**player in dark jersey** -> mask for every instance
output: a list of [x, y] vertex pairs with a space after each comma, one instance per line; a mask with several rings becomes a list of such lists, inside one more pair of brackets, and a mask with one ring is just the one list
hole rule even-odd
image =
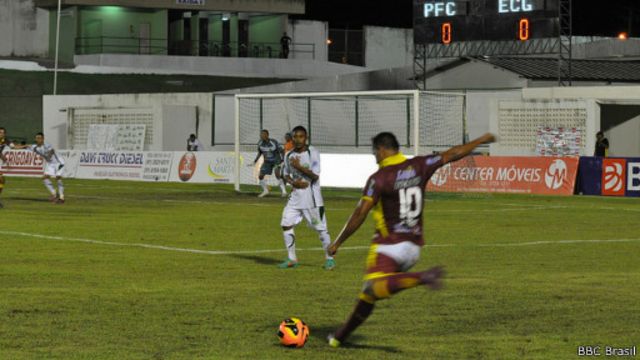
[[479, 145], [495, 141], [493, 134], [487, 134], [467, 144], [454, 147], [438, 155], [414, 157], [408, 160], [399, 150], [399, 143], [392, 133], [384, 132], [373, 138], [373, 150], [380, 168], [368, 180], [361, 200], [339, 235], [329, 248], [329, 254], [334, 255], [338, 249], [364, 222], [368, 214], [372, 209], [376, 225], [376, 231], [367, 261], [367, 270], [364, 279], [364, 286], [355, 309], [345, 324], [327, 338], [331, 347], [338, 347], [372, 312], [376, 301], [388, 298], [403, 290], [423, 285], [436, 290], [441, 287], [441, 279], [444, 274], [442, 267], [436, 267], [420, 272], [407, 272], [419, 259], [421, 248], [424, 244], [422, 215], [424, 194], [427, 182], [439, 167], [467, 156]]
[[[263, 190], [261, 194], [257, 197], [264, 197], [269, 194], [269, 189], [265, 180], [264, 179], [266, 175], [271, 175], [273, 171], [282, 161], [284, 155], [282, 146], [275, 140], [269, 137], [269, 131], [265, 129], [261, 131], [260, 140], [258, 143], [258, 152], [254, 162], [255, 165], [261, 156], [263, 157], [263, 163], [260, 169], [259, 179], [259, 183]], [[284, 181], [278, 177], [279, 184], [283, 197], [286, 196], [286, 187]]]

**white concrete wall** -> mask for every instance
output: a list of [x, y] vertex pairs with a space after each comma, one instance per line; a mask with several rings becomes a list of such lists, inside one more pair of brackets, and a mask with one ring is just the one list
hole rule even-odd
[[475, 139], [491, 130], [491, 120], [492, 116], [497, 116], [497, 109], [498, 101], [505, 100], [520, 100], [522, 97], [522, 92], [519, 90], [509, 90], [505, 91], [467, 91], [466, 105], [467, 127], [467, 132], [469, 140]]
[[288, 26], [287, 34], [291, 37], [294, 44], [313, 44], [315, 53], [315, 58], [310, 54], [296, 52], [296, 50], [302, 50], [307, 51], [308, 47], [306, 46], [301, 46], [297, 48], [294, 46], [293, 51], [289, 57], [293, 59], [302, 59], [322, 61], [328, 61], [328, 47], [327, 43], [328, 35], [328, 23], [326, 22], [303, 20], [290, 20]]
[[119, 69], [126, 73], [190, 74], [195, 75], [257, 77], [298, 79], [306, 79], [315, 77], [334, 76], [366, 71], [365, 68], [322, 61], [298, 59], [229, 58], [219, 57], [198, 57], [176, 56], [141, 55], [107, 54], [100, 54], [96, 55], [75, 55], [74, 60], [77, 65], [100, 66], [111, 67], [110, 71], [115, 73]]
[[491, 90], [508, 89], [520, 89], [527, 86], [527, 80], [509, 71], [503, 70], [483, 62], [472, 61], [462, 66], [457, 66], [430, 77], [427, 81], [427, 88], [431, 90], [444, 90], [449, 89], [453, 90], [464, 89]]
[[14, 56], [47, 57], [49, 46], [49, 11], [35, 8], [33, 0], [0, 0], [0, 56]]
[[[67, 148], [67, 131], [68, 115], [65, 109], [72, 108], [151, 108], [154, 114], [154, 139], [155, 145], [150, 151], [164, 151], [163, 126], [164, 118], [163, 107], [172, 105], [198, 107], [198, 119], [199, 126], [198, 133], [200, 141], [208, 148], [211, 144], [213, 95], [209, 93], [172, 93], [170, 94], [129, 94], [107, 95], [77, 95], [43, 96], [43, 131], [48, 141], [55, 147], [61, 149]], [[182, 128], [187, 132], [193, 131], [194, 125], [192, 119], [186, 119]], [[166, 146], [175, 147], [173, 142]], [[172, 129], [177, 129], [173, 123]], [[183, 141], [186, 145], [186, 136]], [[182, 140], [178, 139], [176, 144]]]
[[370, 70], [410, 66], [413, 64], [413, 29], [396, 28], [365, 26], [363, 30], [364, 31], [365, 53], [365, 66]]

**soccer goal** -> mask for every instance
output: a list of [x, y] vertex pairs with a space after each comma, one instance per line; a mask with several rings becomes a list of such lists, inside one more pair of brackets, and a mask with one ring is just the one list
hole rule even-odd
[[464, 93], [407, 91], [380, 91], [358, 92], [268, 94], [243, 94], [235, 96], [235, 115], [236, 191], [240, 190], [241, 185], [256, 185], [259, 166], [254, 166], [253, 161], [256, 155], [260, 131], [267, 128], [271, 137], [282, 143], [285, 134], [300, 124], [308, 129], [309, 143], [325, 154], [371, 154], [371, 138], [380, 132], [391, 131], [398, 137], [403, 151], [408, 154], [424, 154], [464, 142], [466, 97]]

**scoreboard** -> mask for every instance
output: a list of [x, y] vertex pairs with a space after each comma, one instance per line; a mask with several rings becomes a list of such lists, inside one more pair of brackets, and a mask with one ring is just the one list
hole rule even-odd
[[441, 44], [448, 45], [456, 42], [485, 40], [502, 41], [506, 40], [523, 41], [534, 39], [559, 37], [559, 0], [460, 0], [456, 1], [436, 0], [414, 0], [414, 40], [416, 44]]

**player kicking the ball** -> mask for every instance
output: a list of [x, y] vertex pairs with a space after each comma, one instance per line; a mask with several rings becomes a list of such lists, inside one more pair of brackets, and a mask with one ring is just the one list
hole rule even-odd
[[479, 145], [495, 141], [493, 134], [487, 134], [467, 144], [454, 147], [439, 155], [423, 156], [407, 159], [399, 150], [399, 144], [393, 133], [383, 132], [373, 138], [373, 151], [380, 169], [368, 179], [362, 198], [343, 229], [329, 249], [329, 254], [334, 255], [342, 244], [363, 224], [369, 212], [373, 209], [376, 223], [376, 231], [367, 261], [367, 268], [362, 291], [359, 296], [359, 300], [349, 319], [333, 334], [329, 335], [328, 340], [330, 346], [337, 347], [360, 325], [371, 315], [376, 301], [386, 299], [403, 290], [423, 285], [433, 289], [439, 289], [444, 272], [440, 266], [421, 272], [407, 272], [419, 259], [422, 246], [424, 245], [422, 212], [425, 188], [428, 181], [438, 168], [450, 162], [456, 161], [468, 155]]
[[[17, 149], [30, 149], [41, 157], [45, 162], [45, 167], [43, 181], [45, 186], [51, 194], [50, 198], [50, 202], [62, 204], [65, 202], [64, 197], [64, 186], [62, 178], [64, 163], [63, 158], [58, 156], [54, 149], [51, 145], [44, 142], [44, 136], [42, 132], [35, 135], [35, 144], [32, 145], [16, 146]], [[55, 178], [57, 183], [57, 192], [51, 180], [51, 176]]]
[[278, 266], [282, 268], [292, 268], [297, 267], [298, 263], [295, 246], [295, 234], [293, 229], [304, 218], [310, 227], [314, 228], [318, 233], [324, 249], [326, 258], [324, 268], [329, 271], [336, 267], [333, 257], [328, 254], [327, 249], [331, 242], [327, 224], [319, 178], [320, 174], [320, 154], [315, 148], [307, 145], [307, 131], [302, 125], [293, 129], [292, 134], [295, 149], [287, 153], [284, 164], [283, 177], [294, 188], [284, 209], [281, 223], [285, 245], [288, 251], [288, 259]]

